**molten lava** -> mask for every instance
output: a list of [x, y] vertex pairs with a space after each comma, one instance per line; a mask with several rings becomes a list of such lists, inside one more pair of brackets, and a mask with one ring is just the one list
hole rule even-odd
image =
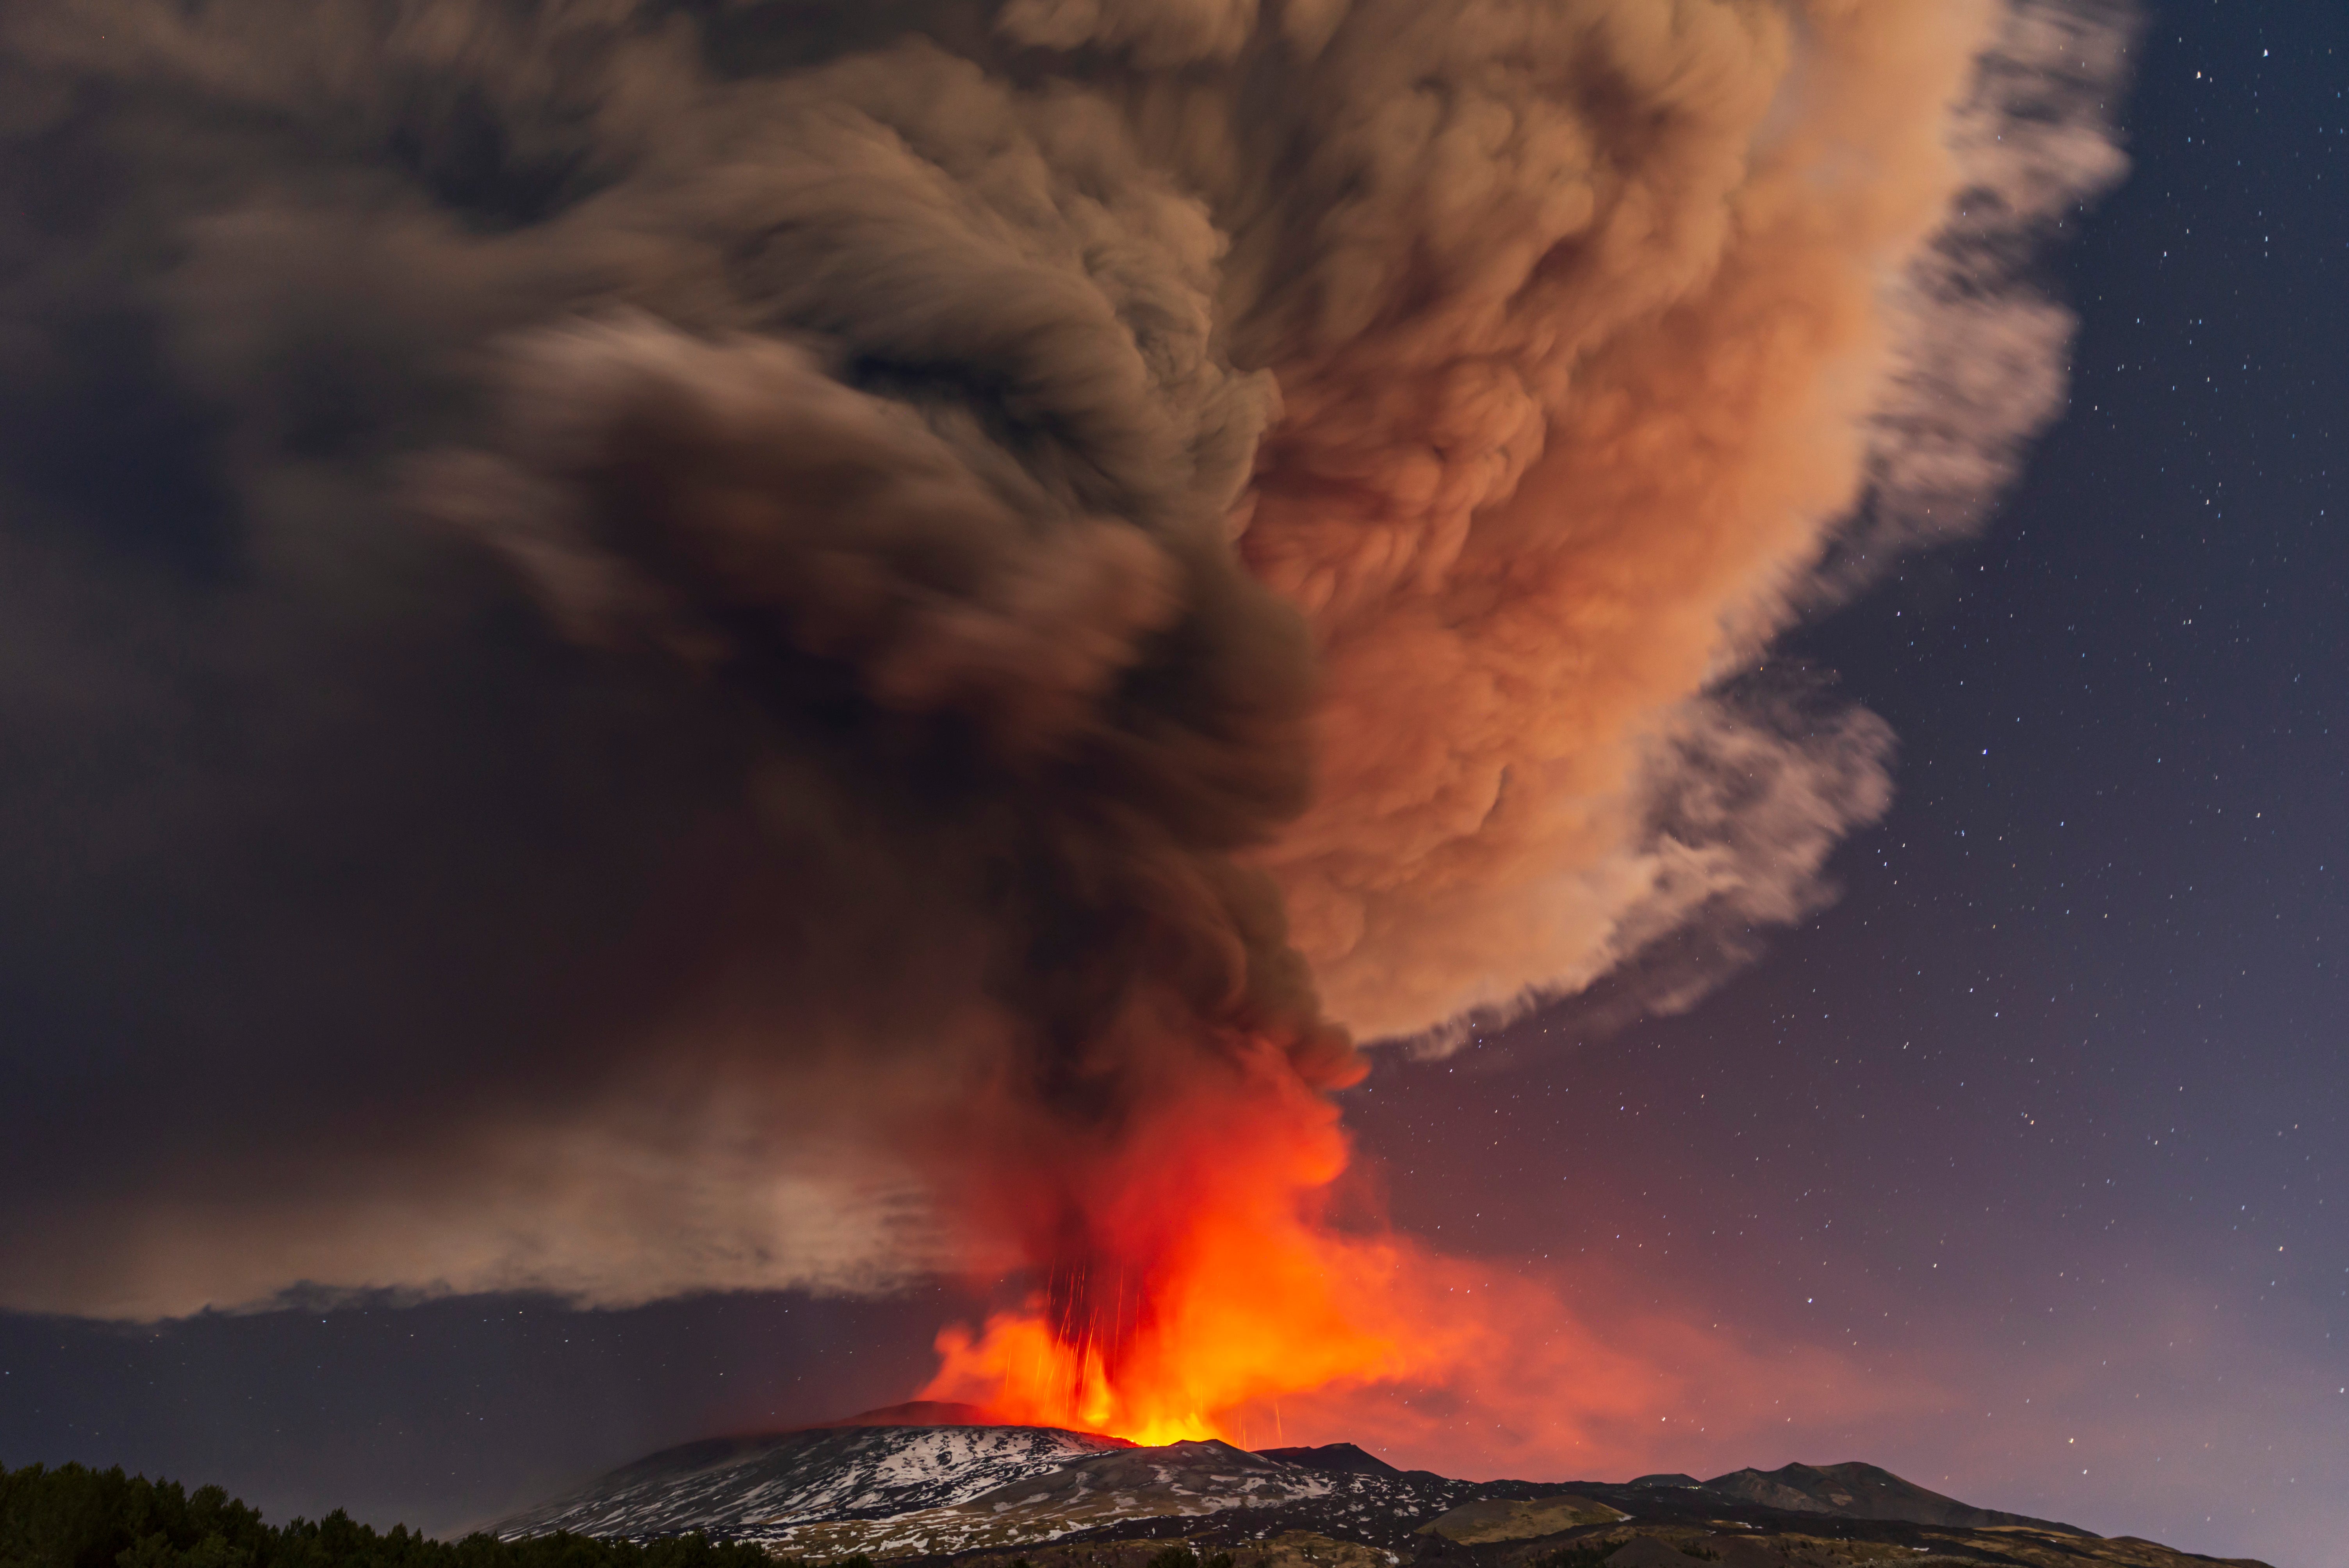
[[1272, 1439], [1273, 1420], [1257, 1421], [1287, 1394], [1426, 1375], [1452, 1359], [1463, 1336], [1423, 1303], [1406, 1306], [1402, 1244], [1382, 1233], [1350, 1233], [1328, 1223], [1329, 1193], [1350, 1152], [1334, 1105], [1269, 1048], [1254, 1054], [1229, 1085], [1177, 1097], [1047, 1197], [1022, 1228], [1040, 1285], [1020, 1310], [994, 1315], [978, 1335], [957, 1325], [938, 1336], [941, 1367], [919, 1397], [981, 1404], [1007, 1422], [1092, 1429], [1152, 1444], [1206, 1437]]
[[1266, 1045], [1136, 1099], [1147, 1110], [1084, 1133], [1037, 1123], [992, 1161], [994, 1184], [960, 1194], [998, 1233], [1017, 1236], [1036, 1284], [1019, 1308], [938, 1336], [939, 1367], [919, 1397], [980, 1407], [998, 1421], [1100, 1431], [1147, 1444], [1217, 1437], [1244, 1448], [1343, 1439], [1464, 1474], [1732, 1468], [1754, 1436], [1801, 1419], [1849, 1423], [1882, 1411], [1928, 1408], [1945, 1393], [1917, 1373], [1851, 1360], [1840, 1348], [1754, 1341], [1724, 1330], [1718, 1309], [1661, 1300], [1652, 1281], [1578, 1252], [1573, 1268], [1451, 1257], [1382, 1226], [1335, 1223], [1333, 1193], [1350, 1150], [1328, 1089], [1335, 1075]]

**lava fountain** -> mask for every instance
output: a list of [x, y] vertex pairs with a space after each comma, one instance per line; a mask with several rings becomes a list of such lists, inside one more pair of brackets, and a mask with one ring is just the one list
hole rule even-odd
[[1238, 1435], [1286, 1394], [1413, 1377], [1437, 1371], [1455, 1358], [1467, 1333], [1408, 1297], [1407, 1244], [1381, 1231], [1333, 1222], [1331, 1193], [1350, 1153], [1325, 1076], [1300, 1069], [1288, 1053], [1257, 1041], [1213, 1082], [1158, 1106], [1123, 1139], [1073, 1167], [1049, 1193], [1029, 1189], [1021, 1236], [1035, 1286], [1020, 1308], [993, 1315], [979, 1331], [956, 1325], [938, 1336], [939, 1368], [919, 1397], [980, 1404], [1004, 1421], [1103, 1431], [1144, 1443]]

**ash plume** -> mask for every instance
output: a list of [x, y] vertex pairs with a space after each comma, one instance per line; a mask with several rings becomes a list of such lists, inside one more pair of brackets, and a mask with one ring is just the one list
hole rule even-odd
[[15, 1096], [0, 1157], [0, 1306], [138, 1318], [267, 1304], [286, 1291], [543, 1289], [605, 1305], [709, 1288], [881, 1289], [921, 1272], [1049, 1264], [1061, 1326], [1116, 1354], [1138, 1310], [1108, 1266], [1147, 1265], [1127, 1193], [1140, 1150], [1178, 1174], [1204, 1137], [1288, 1139], [1284, 1181], [1326, 1183], [1345, 1157], [1327, 1094], [1364, 1070], [1356, 1039], [1445, 1044], [1460, 1023], [1578, 993], [1673, 943], [1713, 956], [1642, 995], [1682, 1006], [1741, 951], [1729, 935], [1817, 908], [1828, 852], [1889, 800], [1891, 736], [1872, 715], [1749, 677], [1774, 634], [1892, 552], [1971, 526], [2055, 405], [2069, 322], [2029, 281], [2042, 231], [2119, 171], [2107, 125], [2129, 18], [2082, 5], [1638, 0], [23, 0], [0, 26], [0, 978]]

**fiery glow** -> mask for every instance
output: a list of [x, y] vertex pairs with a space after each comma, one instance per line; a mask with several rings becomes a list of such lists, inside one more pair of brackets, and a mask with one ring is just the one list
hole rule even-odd
[[[1164, 1228], [1100, 1233], [1090, 1272], [1073, 1259], [1039, 1265], [1045, 1283], [1020, 1309], [939, 1335], [940, 1367], [919, 1397], [980, 1405], [999, 1420], [1105, 1432], [1144, 1444], [1216, 1437], [1246, 1448], [1349, 1439], [1402, 1464], [1425, 1464], [1461, 1475], [1588, 1474], [1682, 1469], [1711, 1473], [1752, 1461], [1754, 1440], [1829, 1425], [1847, 1440], [1874, 1426], [1888, 1440], [1951, 1397], [1929, 1367], [1892, 1364], [1879, 1353], [1858, 1365], [1839, 1347], [1725, 1330], [1717, 1309], [1661, 1299], [1651, 1278], [1578, 1257], [1577, 1270], [1503, 1268], [1437, 1253], [1405, 1234], [1353, 1234], [1325, 1223], [1320, 1212], [1346, 1151], [1333, 1116], [1284, 1148], [1286, 1165], [1248, 1153], [1246, 1141], [1200, 1143], [1200, 1163], [1102, 1193], [1099, 1212], [1121, 1212]], [[1159, 1206], [1195, 1181], [1196, 1205]]]
[[1528, 1270], [1446, 1255], [1379, 1224], [1339, 1222], [1333, 1197], [1350, 1154], [1323, 1071], [1258, 1045], [1212, 1074], [1186, 1073], [1184, 1093], [1143, 1096], [1149, 1112], [1076, 1144], [1049, 1182], [1015, 1181], [966, 1195], [1002, 1232], [1020, 1235], [1037, 1285], [1020, 1308], [938, 1336], [939, 1368], [918, 1397], [982, 1406], [999, 1420], [1105, 1432], [1146, 1444], [1216, 1437], [1251, 1449], [1284, 1442], [1359, 1441], [1402, 1462], [1489, 1475], [1736, 1467], [1754, 1438], [1804, 1421], [1905, 1418], [1947, 1397], [1927, 1371], [1889, 1366], [1879, 1355], [1856, 1367], [1840, 1348], [1752, 1338], [1724, 1327], [1718, 1305], [1668, 1301], [1649, 1274], [1625, 1275], [1593, 1256]]
[[1385, 1312], [1383, 1281], [1395, 1272], [1391, 1248], [1320, 1233], [1299, 1222], [1262, 1234], [1229, 1213], [1203, 1213], [1174, 1252], [1156, 1262], [1154, 1280], [1118, 1290], [1105, 1310], [1125, 1319], [1091, 1327], [1055, 1315], [1053, 1292], [1040, 1293], [1023, 1312], [996, 1315], [978, 1336], [957, 1325], [938, 1337], [942, 1366], [922, 1397], [979, 1402], [1006, 1421], [1099, 1430], [1145, 1443], [1241, 1435], [1230, 1418], [1237, 1409], [1300, 1390], [1408, 1376], [1444, 1359], [1444, 1338]]
[[1405, 1243], [1381, 1233], [1352, 1233], [1328, 1222], [1329, 1190], [1346, 1165], [1349, 1150], [1333, 1106], [1268, 1048], [1245, 1060], [1226, 1093], [1185, 1096], [1027, 1216], [1030, 1259], [1042, 1284], [1020, 1310], [994, 1315], [978, 1334], [957, 1325], [939, 1335], [940, 1368], [920, 1397], [981, 1404], [1005, 1421], [1095, 1429], [1147, 1444], [1210, 1437], [1269, 1439], [1248, 1417], [1292, 1393], [1435, 1376], [1458, 1357], [1471, 1331], [1404, 1299], [1414, 1292]]

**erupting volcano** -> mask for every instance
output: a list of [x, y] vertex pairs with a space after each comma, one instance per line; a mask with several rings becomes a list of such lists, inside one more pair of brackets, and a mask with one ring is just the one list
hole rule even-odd
[[[171, 886], [274, 889], [219, 949], [277, 965], [287, 930], [327, 932], [306, 976], [383, 975], [399, 1005], [285, 1024], [286, 1040], [334, 1039], [340, 1088], [250, 1137], [150, 1145], [45, 1203], [0, 1286], [7, 1305], [140, 1318], [274, 1302], [284, 1291], [543, 1292], [605, 1306], [727, 1290], [881, 1294], [947, 1276], [1027, 1295], [941, 1337], [927, 1397], [1128, 1439], [1277, 1440], [1317, 1397], [1507, 1366], [1464, 1397], [1490, 1410], [1537, 1361], [1555, 1398], [1512, 1433], [1629, 1418], [1661, 1386], [1610, 1365], [1538, 1280], [1487, 1282], [1389, 1229], [1352, 1182], [1335, 1096], [1368, 1070], [1355, 1040], [1423, 1055], [1611, 976], [1620, 1007], [1680, 1008], [1754, 953], [1754, 932], [1819, 908], [1826, 855], [1889, 801], [1889, 727], [1766, 656], [1776, 634], [1905, 550], [1976, 518], [2060, 397], [2067, 319], [2032, 283], [2033, 244], [2116, 168], [2102, 108], [2125, 28], [2059, 0], [1122, 0], [870, 5], [20, 0], [0, 24], [0, 66], [47, 88], [10, 133], [105, 209], [57, 222], [0, 309], [31, 355], [27, 397], [167, 409], [209, 565], [199, 609], [157, 609], [157, 688], [254, 715], [245, 770], [189, 788], [227, 827], [127, 795], [108, 811], [204, 849]], [[84, 323], [125, 321], [157, 388], [73, 380]], [[285, 985], [205, 961], [189, 972], [187, 1038], [243, 1038], [206, 1007]], [[110, 628], [148, 603], [143, 564], [57, 624]], [[145, 515], [59, 515], [43, 539], [143, 539]], [[178, 722], [132, 705], [105, 756], [137, 757]], [[316, 875], [358, 842], [381, 850], [373, 878]], [[404, 969], [429, 930], [458, 984]]]
[[1282, 1394], [1422, 1375], [1444, 1363], [1462, 1336], [1402, 1301], [1406, 1244], [1371, 1223], [1351, 1229], [1332, 1222], [1332, 1187], [1347, 1166], [1348, 1140], [1324, 1086], [1307, 1080], [1283, 1053], [1267, 1048], [1156, 1111], [1049, 1193], [1023, 1232], [1037, 1285], [1021, 1309], [995, 1314], [978, 1334], [957, 1325], [939, 1336], [940, 1367], [919, 1398], [978, 1404], [1005, 1422], [1099, 1431], [1149, 1444], [1203, 1438], [1270, 1439]]

